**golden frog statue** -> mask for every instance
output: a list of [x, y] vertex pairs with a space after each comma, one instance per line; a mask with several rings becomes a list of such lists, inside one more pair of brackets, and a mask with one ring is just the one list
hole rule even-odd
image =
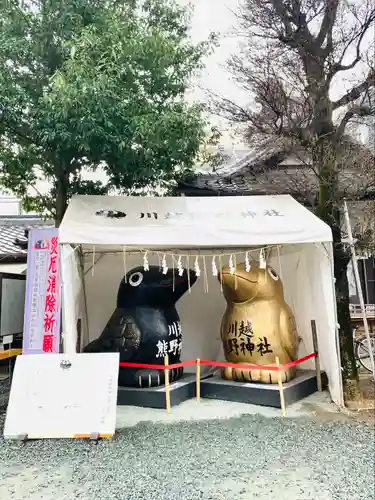
[[[249, 363], [259, 365], [276, 365], [275, 357], [279, 358], [280, 364], [285, 364], [297, 359], [298, 338], [294, 316], [290, 308], [284, 299], [283, 286], [279, 276], [273, 268], [267, 265], [265, 270], [252, 262], [250, 271], [246, 272], [244, 264], [239, 264], [235, 269], [235, 273], [231, 275], [229, 267], [223, 268], [218, 277], [222, 284], [224, 296], [227, 302], [227, 307], [221, 325], [221, 336], [226, 360], [231, 363]], [[271, 384], [278, 383], [278, 376], [277, 371], [260, 369], [226, 368], [222, 372], [223, 379], [251, 382], [261, 382]], [[283, 382], [290, 381], [295, 375], [295, 367], [282, 370], [282, 378]]]

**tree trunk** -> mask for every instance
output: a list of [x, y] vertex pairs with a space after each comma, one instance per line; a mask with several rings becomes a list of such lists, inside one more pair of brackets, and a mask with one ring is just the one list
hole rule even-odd
[[339, 326], [339, 339], [341, 358], [341, 362], [344, 390], [344, 396], [346, 401], [358, 400], [360, 394], [358, 374], [354, 351], [353, 335], [351, 323], [349, 303], [349, 288], [347, 274], [347, 267], [350, 260], [343, 248], [342, 243], [334, 242], [334, 252], [335, 284], [337, 307], [337, 315]]
[[339, 327], [339, 339], [344, 395], [346, 401], [358, 399], [360, 392], [358, 374], [354, 351], [354, 347], [349, 304], [349, 287], [347, 275], [347, 268], [350, 261], [350, 255], [342, 243], [341, 230], [341, 216], [339, 202], [337, 198], [338, 188], [338, 175], [336, 165], [336, 154], [331, 154], [333, 145], [328, 143], [318, 146], [318, 153], [314, 161], [320, 161], [320, 188], [317, 215], [331, 227], [333, 236], [334, 271], [337, 308], [337, 315]]
[[63, 172], [57, 176], [56, 181], [56, 211], [55, 226], [59, 227], [60, 225], [68, 205], [68, 198], [69, 178], [69, 174]]

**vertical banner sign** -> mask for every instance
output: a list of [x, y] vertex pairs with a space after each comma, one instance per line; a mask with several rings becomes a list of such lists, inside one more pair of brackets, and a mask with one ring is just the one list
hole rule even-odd
[[58, 239], [58, 228], [53, 228], [30, 229], [28, 240], [27, 271], [23, 343], [23, 354], [59, 353], [60, 341], [61, 296], [60, 277], [60, 269]]

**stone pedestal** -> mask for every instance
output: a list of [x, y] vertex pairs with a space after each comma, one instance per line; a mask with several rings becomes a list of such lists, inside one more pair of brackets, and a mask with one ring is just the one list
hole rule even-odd
[[[278, 384], [243, 383], [229, 380], [225, 380], [218, 376], [214, 376], [201, 381], [201, 397], [204, 398], [224, 400], [272, 407], [281, 408]], [[317, 391], [317, 380], [315, 372], [311, 371], [298, 371], [296, 377], [291, 381], [283, 384], [285, 401], [286, 405], [296, 402], [308, 396]]]

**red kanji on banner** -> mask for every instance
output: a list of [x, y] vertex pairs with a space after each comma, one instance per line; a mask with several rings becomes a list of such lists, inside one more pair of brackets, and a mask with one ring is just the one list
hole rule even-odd
[[51, 294], [56, 294], [56, 275], [52, 275], [48, 277], [47, 292]]
[[50, 313], [56, 312], [56, 306], [57, 302], [56, 297], [52, 294], [48, 295], [46, 295], [45, 302], [45, 312], [52, 312]]
[[54, 335], [48, 334], [43, 336], [43, 344], [42, 348], [43, 352], [53, 352], [54, 348], [54, 342], [55, 338]]
[[57, 273], [57, 256], [53, 256], [50, 258], [48, 272], [52, 272], [50, 273], [55, 274]]
[[58, 248], [57, 250], [58, 244], [58, 237], [56, 236], [54, 237], [52, 237], [50, 245], [50, 254], [53, 255], [58, 255]]
[[44, 329], [45, 333], [52, 333], [54, 332], [55, 322], [56, 321], [54, 315], [55, 314], [50, 314], [46, 313], [44, 317]]

